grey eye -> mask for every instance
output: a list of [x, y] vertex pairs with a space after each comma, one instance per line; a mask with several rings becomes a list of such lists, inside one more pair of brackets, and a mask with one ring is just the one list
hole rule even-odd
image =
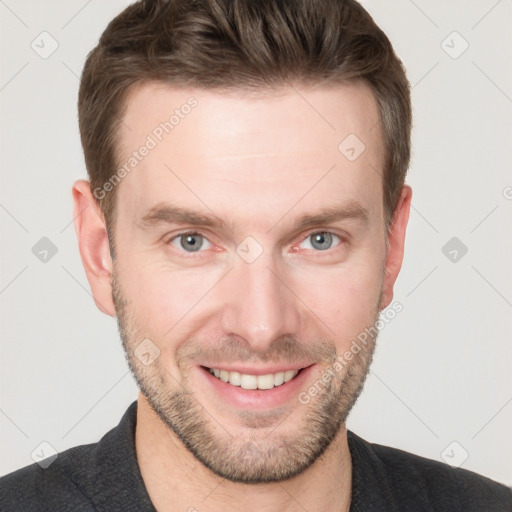
[[341, 239], [336, 235], [332, 233], [326, 232], [319, 232], [309, 235], [302, 243], [309, 243], [310, 247], [305, 248], [312, 248], [321, 251], [329, 250], [332, 246], [334, 238], [336, 238], [341, 241]]
[[[198, 233], [183, 233], [171, 239], [171, 244], [175, 247], [180, 248], [188, 252], [196, 252], [203, 248], [204, 244], [209, 244], [206, 238], [202, 235]], [[176, 245], [176, 243], [179, 239], [179, 246]]]

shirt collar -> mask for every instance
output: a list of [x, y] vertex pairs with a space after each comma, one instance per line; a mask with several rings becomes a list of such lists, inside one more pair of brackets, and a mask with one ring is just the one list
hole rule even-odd
[[97, 469], [86, 478], [79, 477], [80, 485], [93, 502], [98, 512], [127, 512], [131, 511], [156, 512], [145, 487], [137, 460], [135, 445], [135, 429], [137, 413], [137, 401], [134, 401], [128, 408], [117, 426], [102, 437], [91, 454], [91, 467]]
[[385, 466], [373, 449], [372, 445], [349, 430], [347, 430], [348, 443], [352, 461], [352, 497], [351, 501], [350, 512], [367, 512], [372, 510], [386, 512], [398, 512], [399, 508], [396, 502], [392, 488], [389, 481]]

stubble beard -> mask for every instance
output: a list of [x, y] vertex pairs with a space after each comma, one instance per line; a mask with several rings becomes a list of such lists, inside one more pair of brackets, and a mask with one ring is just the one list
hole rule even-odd
[[[113, 297], [116, 308], [118, 327], [129, 367], [141, 391], [162, 422], [173, 432], [198, 461], [217, 475], [233, 482], [253, 484], [284, 481], [302, 473], [324, 454], [344, 425], [351, 410], [360, 395], [371, 364], [378, 335], [374, 329], [366, 329], [370, 334], [360, 351], [349, 361], [345, 361], [341, 371], [332, 371], [333, 365], [324, 365], [325, 371], [330, 371], [331, 377], [328, 382], [321, 381], [320, 392], [307, 403], [292, 404], [291, 413], [280, 410], [263, 412], [241, 411], [240, 419], [248, 427], [240, 433], [232, 436], [230, 425], [222, 425], [194, 393], [190, 385], [184, 361], [176, 361], [181, 369], [181, 382], [177, 382], [157, 361], [151, 365], [145, 366], [134, 356], [134, 348], [146, 337], [136, 327], [133, 312], [128, 310], [129, 304], [120, 289], [114, 265], [112, 277]], [[331, 344], [331, 362], [341, 359]], [[378, 318], [377, 307], [372, 327]]]

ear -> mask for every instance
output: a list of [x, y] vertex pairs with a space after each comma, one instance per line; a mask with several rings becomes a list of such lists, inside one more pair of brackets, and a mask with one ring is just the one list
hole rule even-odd
[[412, 190], [410, 186], [404, 185], [402, 189], [400, 197], [394, 212], [393, 217], [388, 236], [388, 243], [380, 309], [381, 311], [390, 304], [393, 298], [393, 288], [402, 265], [406, 230], [409, 217], [412, 194]]
[[111, 274], [113, 268], [105, 222], [97, 201], [91, 192], [89, 181], [79, 180], [74, 183], [72, 190], [74, 209], [74, 225], [78, 240], [80, 253], [83, 264], [92, 292], [96, 306], [104, 313], [111, 316], [117, 316], [112, 296]]

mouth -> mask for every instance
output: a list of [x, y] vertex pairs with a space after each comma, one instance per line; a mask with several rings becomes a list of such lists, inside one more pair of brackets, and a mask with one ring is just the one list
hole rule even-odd
[[212, 399], [221, 401], [234, 407], [238, 410], [242, 409], [265, 410], [274, 409], [278, 407], [290, 405], [297, 401], [297, 397], [301, 390], [307, 386], [312, 377], [317, 364], [307, 363], [295, 368], [288, 367], [260, 368], [241, 367], [233, 368], [219, 368], [207, 366], [199, 366], [201, 379], [205, 386], [205, 391], [212, 394]]
[[235, 371], [230, 371], [222, 369], [203, 367], [221, 381], [246, 390], [267, 390], [281, 386], [295, 378], [303, 368], [259, 375], [257, 375]]

